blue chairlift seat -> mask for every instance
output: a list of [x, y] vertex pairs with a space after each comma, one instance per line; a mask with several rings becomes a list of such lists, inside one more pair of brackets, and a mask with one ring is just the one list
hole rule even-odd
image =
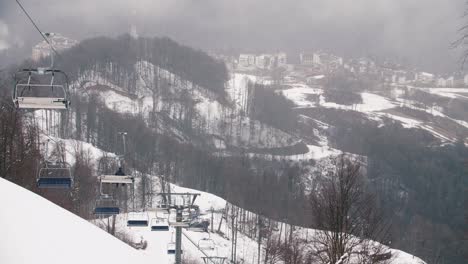
[[151, 231], [169, 231], [169, 226], [151, 226]]
[[120, 213], [120, 209], [118, 205], [116, 200], [112, 199], [112, 197], [107, 195], [104, 195], [100, 197], [96, 203], [96, 204], [94, 212], [95, 215], [104, 216], [108, 216], [115, 215]]
[[[172, 242], [168, 244], [167, 249], [167, 254], [173, 255], [176, 254], [176, 249], [175, 244], [176, 243]], [[182, 255], [183, 251], [181, 248], [181, 253]]]
[[47, 161], [43, 164], [42, 164], [38, 174], [37, 181], [37, 187], [42, 188], [68, 188], [66, 189], [72, 188], [73, 184], [73, 179], [71, 173], [70, 165], [65, 162], [51, 162]]
[[146, 220], [131, 220], [127, 221], [127, 226], [131, 227], [133, 226], [140, 227], [144, 227], [148, 226], [148, 221]]
[[169, 231], [169, 224], [167, 220], [168, 219], [157, 217], [159, 218], [156, 218], [152, 219], [151, 224], [151, 231]]
[[132, 212], [128, 214], [127, 225], [127, 226], [132, 227], [144, 227], [148, 226], [149, 222], [148, 215], [146, 212]]
[[120, 208], [118, 207], [96, 207], [94, 211], [94, 214], [99, 215], [116, 215], [120, 213]]
[[41, 178], [37, 180], [37, 187], [42, 188], [65, 188], [69, 189], [72, 188], [73, 182], [71, 178]]

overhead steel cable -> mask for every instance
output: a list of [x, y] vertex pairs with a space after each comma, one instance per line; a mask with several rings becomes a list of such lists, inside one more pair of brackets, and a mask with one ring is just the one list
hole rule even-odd
[[57, 51], [53, 46], [52, 44], [44, 34], [39, 28], [38, 26], [26, 10], [23, 6], [19, 1], [20, 0], [15, 0], [16, 2], [28, 18], [35, 28], [46, 42], [49, 45], [56, 55], [60, 57], [60, 55]]

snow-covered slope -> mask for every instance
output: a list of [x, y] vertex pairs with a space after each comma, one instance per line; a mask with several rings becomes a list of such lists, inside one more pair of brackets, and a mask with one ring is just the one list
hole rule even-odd
[[41, 197], [0, 177], [0, 198], [5, 204], [8, 200], [11, 205], [2, 207], [0, 219], [0, 263], [5, 264], [38, 263], [57, 264], [67, 263], [71, 264], [102, 263], [126, 264], [131, 263], [151, 263], [141, 253], [83, 219], [63, 209]]
[[136, 94], [128, 94], [125, 89], [114, 84], [100, 73], [90, 70], [83, 72], [72, 85], [75, 89], [89, 93], [97, 93], [108, 109], [121, 113], [130, 114], [139, 114], [147, 118], [153, 109], [158, 113], [167, 117], [173, 121], [172, 123], [161, 120], [157, 129], [162, 133], [169, 132], [177, 136], [179, 140], [187, 142], [193, 139], [188, 134], [173, 123], [182, 122], [186, 115], [192, 112], [190, 104], [193, 103], [194, 114], [191, 121], [194, 129], [202, 133], [206, 144], [217, 150], [224, 150], [228, 146], [257, 149], [291, 147], [302, 141], [297, 137], [248, 117], [245, 109], [248, 98], [248, 81], [256, 81], [255, 77], [247, 75], [234, 74], [226, 86], [226, 98], [222, 98], [211, 91], [183, 79], [167, 70], [156, 66], [146, 61], [138, 61], [134, 67], [138, 79], [136, 87]]
[[[435, 104], [428, 104], [427, 102], [408, 99], [406, 92], [397, 87], [386, 88], [389, 91], [367, 91], [360, 93], [363, 103], [350, 105], [343, 105], [327, 101], [325, 97], [323, 88], [319, 87], [311, 87], [302, 82], [298, 82], [290, 84], [290, 88], [282, 91], [285, 96], [295, 103], [297, 109], [310, 109], [314, 108], [331, 109], [337, 109], [343, 111], [354, 111], [363, 114], [367, 119], [380, 122], [384, 119], [390, 119], [395, 121], [401, 123], [403, 127], [424, 130], [430, 133], [442, 142], [455, 142], [459, 135], [468, 135], [468, 122], [464, 120], [459, 120], [450, 116], [444, 112], [444, 108]], [[468, 88], [422, 88], [408, 87], [409, 90], [416, 90], [436, 96], [445, 97], [453, 99], [467, 99]], [[444, 122], [448, 122], [460, 132], [454, 133], [453, 129], [448, 129]], [[389, 93], [392, 95], [387, 97], [382, 94]], [[427, 118], [420, 118], [421, 114], [427, 116]], [[410, 110], [414, 114], [407, 114]]]
[[[221, 233], [215, 232], [197, 232], [185, 230], [183, 232], [182, 245], [184, 253], [183, 258], [197, 261], [201, 264], [201, 259], [204, 255], [230, 258], [231, 248], [231, 232], [230, 225], [226, 223], [226, 217], [219, 226], [222, 216], [222, 211], [225, 207], [227, 203], [224, 199], [212, 194], [171, 184], [172, 192], [195, 193], [201, 193], [194, 204], [199, 205], [202, 219], [211, 220], [211, 207], [214, 210], [213, 221], [214, 230], [220, 229]], [[148, 241], [148, 247], [145, 254], [153, 257], [158, 256], [158, 252], [165, 251], [169, 242], [174, 241], [175, 231], [171, 227], [169, 231], [161, 232], [154, 232], [150, 231], [149, 227], [126, 227], [126, 214], [121, 214], [118, 218], [118, 224], [119, 230], [139, 241], [141, 239]], [[246, 263], [256, 263], [258, 255], [257, 250], [257, 241], [240, 232], [237, 239], [237, 259]], [[417, 257], [398, 250], [388, 248], [387, 252], [391, 252], [392, 256], [389, 264], [422, 264], [426, 263]], [[306, 244], [313, 240], [313, 235], [317, 230], [298, 227], [294, 227], [294, 235], [302, 240]], [[197, 246], [204, 239], [210, 239], [214, 245], [214, 249], [205, 250], [201, 251]], [[165, 263], [172, 258], [168, 256], [163, 256], [159, 253], [161, 258], [159, 263]], [[148, 213], [150, 219], [161, 213], [151, 210]], [[264, 254], [264, 249], [262, 244], [262, 258]], [[277, 224], [286, 226], [283, 222]], [[304, 254], [308, 251], [304, 247]]]

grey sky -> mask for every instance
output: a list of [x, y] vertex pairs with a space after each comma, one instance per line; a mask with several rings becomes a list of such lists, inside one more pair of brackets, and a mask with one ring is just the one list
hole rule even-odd
[[[457, 29], [461, 26], [464, 0], [82, 0], [78, 1], [50, 0], [21, 0], [24, 5], [45, 31], [57, 31], [78, 39], [99, 35], [118, 35], [129, 31], [130, 22], [136, 24], [141, 35], [167, 35], [187, 44], [205, 49], [218, 48], [234, 48], [255, 51], [265, 50], [270, 51], [277, 50], [298, 51], [302, 50], [325, 49], [346, 56], [376, 55], [398, 57], [428, 70], [442, 71], [455, 68], [457, 53], [449, 48], [451, 42], [457, 38]], [[11, 45], [24, 43], [28, 46], [40, 39], [13, 0], [0, 0], [0, 47], [6, 43]], [[2, 21], [8, 28], [2, 27]]]

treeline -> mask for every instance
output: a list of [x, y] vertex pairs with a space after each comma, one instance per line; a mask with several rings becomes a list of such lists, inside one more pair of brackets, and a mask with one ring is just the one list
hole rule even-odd
[[338, 71], [327, 78], [326, 82], [324, 86], [324, 96], [327, 101], [333, 102], [338, 104], [349, 105], [357, 104], [362, 103], [362, 98], [360, 94], [361, 92], [375, 87], [374, 82], [356, 76], [350, 73], [342, 71]]
[[[68, 73], [71, 81], [76, 81], [81, 74], [88, 70], [95, 71], [119, 86], [125, 88], [128, 93], [135, 94], [138, 77], [135, 70], [135, 65], [139, 60], [147, 61], [155, 65], [168, 70], [181, 78], [194, 84], [208, 89], [218, 94], [223, 94], [226, 81], [230, 78], [224, 62], [215, 60], [203, 51], [190, 48], [165, 37], [146, 38], [142, 37], [135, 39], [128, 35], [123, 35], [116, 38], [100, 37], [84, 40], [76, 46], [62, 53], [56, 60], [56, 67]], [[49, 65], [48, 58], [44, 58], [39, 65]], [[25, 66], [33, 66], [38, 64], [30, 61]]]
[[273, 127], [286, 131], [293, 131], [296, 127], [297, 121], [297, 117], [292, 108], [294, 107], [294, 103], [285, 97], [283, 94], [275, 92], [274, 86], [264, 85], [250, 82], [248, 85], [248, 92], [251, 99], [249, 107], [249, 116], [254, 119], [258, 120]]

